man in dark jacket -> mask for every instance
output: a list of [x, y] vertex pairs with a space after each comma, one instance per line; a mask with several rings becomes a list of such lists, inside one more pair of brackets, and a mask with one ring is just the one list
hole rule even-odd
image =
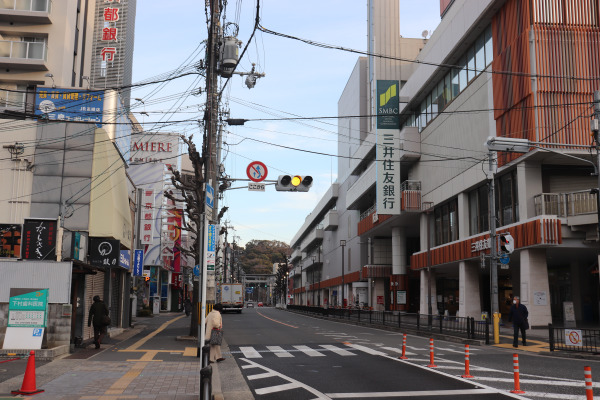
[[513, 304], [510, 309], [509, 314], [509, 322], [512, 321], [514, 330], [513, 347], [518, 348], [518, 336], [519, 330], [521, 331], [522, 341], [523, 346], [526, 346], [526, 329], [529, 329], [528, 320], [528, 311], [526, 307], [520, 303], [520, 299], [518, 296], [514, 296], [513, 300]]
[[94, 296], [93, 300], [94, 302], [91, 307], [89, 311], [88, 322], [88, 328], [93, 322], [94, 330], [94, 343], [96, 349], [100, 348], [100, 344], [106, 332], [107, 325], [105, 322], [105, 316], [109, 316], [109, 311], [105, 303], [101, 300], [99, 296]]

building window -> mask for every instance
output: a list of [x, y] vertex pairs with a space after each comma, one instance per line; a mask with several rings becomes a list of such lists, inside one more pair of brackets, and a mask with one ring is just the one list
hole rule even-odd
[[454, 241], [458, 240], [458, 207], [457, 198], [449, 202], [438, 207], [434, 211], [435, 246], [437, 246]]
[[469, 211], [470, 231], [470, 235], [478, 234], [489, 230], [489, 218], [488, 195], [488, 185], [485, 184], [470, 192], [469, 195]]
[[519, 220], [518, 207], [517, 184], [516, 171], [505, 174], [496, 180], [496, 185], [497, 193], [498, 217], [500, 226], [514, 223]]

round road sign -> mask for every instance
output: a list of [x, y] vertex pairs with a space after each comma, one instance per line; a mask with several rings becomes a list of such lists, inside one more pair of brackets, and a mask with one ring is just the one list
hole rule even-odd
[[247, 170], [247, 175], [250, 180], [254, 182], [260, 182], [266, 179], [268, 171], [266, 165], [259, 161], [253, 161], [248, 165]]

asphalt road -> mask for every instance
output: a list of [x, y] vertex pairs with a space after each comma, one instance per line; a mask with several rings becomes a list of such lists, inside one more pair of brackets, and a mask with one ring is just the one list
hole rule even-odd
[[[257, 399], [372, 398], [390, 399], [406, 397], [424, 399], [472, 398], [479, 399], [538, 398], [549, 398], [540, 395], [543, 389], [547, 395], [547, 388], [559, 389], [556, 395], [583, 395], [583, 366], [576, 372], [581, 362], [533, 355], [523, 355], [521, 371], [532, 366], [546, 379], [535, 385], [537, 395], [523, 397], [510, 393], [514, 386], [512, 366], [512, 352], [504, 349], [471, 346], [472, 374], [475, 379], [464, 379], [460, 377], [464, 372], [464, 345], [438, 341], [435, 345], [434, 368], [429, 367], [429, 338], [408, 336], [407, 360], [399, 360], [402, 338], [400, 333], [362, 327], [313, 318], [272, 308], [244, 309], [242, 314], [225, 314], [223, 320], [225, 335], [231, 352]], [[548, 384], [548, 376], [561, 374], [559, 367], [570, 376], [553, 386]], [[529, 382], [534, 374], [528, 373], [526, 377], [530, 388], [535, 387]]]

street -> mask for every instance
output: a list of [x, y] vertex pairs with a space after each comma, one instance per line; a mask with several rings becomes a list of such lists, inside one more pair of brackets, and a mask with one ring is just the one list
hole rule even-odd
[[[407, 334], [406, 360], [399, 360], [403, 336], [401, 332], [383, 330], [320, 319], [270, 307], [243, 309], [242, 314], [228, 313], [223, 314], [224, 342], [222, 348], [225, 361], [213, 364], [213, 394], [225, 399], [359, 399], [382, 398], [453, 399], [457, 398], [490, 399], [585, 399], [583, 366], [591, 366], [593, 381], [598, 382], [600, 363], [591, 356], [586, 359], [567, 358], [562, 351], [553, 356], [539, 352], [544, 348], [541, 338], [529, 338], [530, 345], [516, 350], [500, 345], [470, 345], [470, 373], [474, 378], [461, 378], [465, 373], [464, 344], [436, 339], [434, 343], [434, 367], [430, 367], [429, 337]], [[188, 338], [190, 319], [179, 313], [166, 313], [150, 318], [138, 318], [133, 328], [103, 342], [102, 349], [78, 348], [66, 358], [36, 362], [37, 389], [44, 389], [35, 399], [199, 399], [199, 360], [196, 356], [196, 341]], [[0, 364], [0, 397], [10, 395], [10, 391], [19, 389], [27, 362], [23, 359]], [[514, 388], [513, 357], [515, 353], [519, 355], [521, 395], [510, 393]], [[595, 394], [600, 396], [600, 385], [594, 383]]]
[[465, 379], [459, 377], [464, 374], [464, 348], [463, 344], [435, 341], [435, 368], [429, 368], [429, 338], [407, 335], [406, 361], [400, 360], [402, 337], [400, 333], [379, 330], [313, 318], [272, 308], [245, 309], [241, 315], [224, 314], [225, 335], [232, 355], [236, 360], [256, 397], [262, 399], [354, 398], [395, 398], [404, 397], [429, 399], [470, 397], [480, 399], [522, 398], [535, 399], [584, 399], [583, 367], [590, 364], [593, 370], [600, 370], [598, 361], [578, 360], [542, 355], [518, 349], [520, 368], [520, 388], [526, 392], [520, 395], [509, 393], [514, 389], [513, 350], [492, 346], [470, 346], [471, 361], [470, 372], [475, 378]]

